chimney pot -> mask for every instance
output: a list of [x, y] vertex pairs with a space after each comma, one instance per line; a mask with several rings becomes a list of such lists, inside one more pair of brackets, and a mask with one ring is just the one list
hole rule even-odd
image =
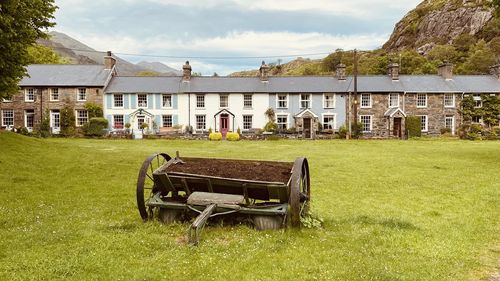
[[183, 81], [190, 81], [192, 74], [192, 69], [189, 63], [189, 61], [185, 61], [187, 62], [183, 65]]
[[260, 77], [261, 81], [265, 82], [268, 81], [269, 72], [269, 68], [271, 68], [264, 62], [266, 61], [262, 61], [262, 64], [259, 70], [260, 74]]
[[339, 80], [346, 80], [346, 65], [341, 63], [336, 66], [336, 76], [338, 79]]
[[448, 62], [445, 62], [438, 67], [438, 75], [442, 77], [447, 80], [452, 79], [453, 73], [453, 64]]
[[395, 63], [393, 63], [388, 66], [388, 74], [391, 78], [393, 80], [399, 80], [399, 75], [400, 69], [399, 64]]
[[105, 69], [111, 69], [115, 66], [116, 62], [116, 60], [117, 59], [113, 58], [112, 53], [111, 51], [107, 51], [105, 58], [104, 56], [104, 61]]

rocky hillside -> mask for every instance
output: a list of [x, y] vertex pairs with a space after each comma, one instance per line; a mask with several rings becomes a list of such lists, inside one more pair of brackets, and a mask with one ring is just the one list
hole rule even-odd
[[451, 44], [458, 36], [466, 34], [471, 35], [479, 39], [485, 37], [482, 31], [489, 27], [494, 28], [498, 23], [494, 18], [494, 8], [489, 1], [481, 0], [426, 0], [420, 4], [413, 10], [408, 13], [401, 21], [397, 23], [391, 37], [383, 47], [386, 51], [398, 51], [409, 48], [418, 50], [422, 53], [426, 53], [431, 49], [433, 45], [442, 44]]

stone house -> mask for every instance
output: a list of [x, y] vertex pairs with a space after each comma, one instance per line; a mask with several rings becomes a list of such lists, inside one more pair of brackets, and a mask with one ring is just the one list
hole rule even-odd
[[[352, 97], [350, 116], [355, 119], [354, 114], [358, 115], [357, 120], [362, 123], [364, 136], [368, 138], [401, 138], [406, 137], [405, 117], [409, 116], [420, 116], [422, 133], [426, 135], [440, 135], [443, 128], [449, 129], [452, 134], [456, 134], [462, 121], [460, 111], [460, 103], [464, 95], [470, 94], [476, 96], [487, 93], [496, 95], [500, 94], [500, 79], [496, 72], [492, 75], [453, 75], [453, 64], [444, 64], [439, 67], [438, 75], [399, 75], [399, 67], [396, 63], [388, 67], [388, 76], [360, 76], [358, 80], [358, 98]], [[499, 69], [498, 65], [492, 69]]]
[[31, 131], [39, 125], [44, 114], [49, 113], [52, 133], [58, 133], [60, 129], [60, 110], [68, 103], [75, 111], [76, 127], [81, 126], [88, 121], [88, 113], [83, 106], [88, 102], [95, 103], [99, 105], [103, 105], [103, 89], [109, 82], [115, 72], [115, 60], [109, 53], [105, 58], [105, 65], [31, 65], [27, 67], [28, 75], [20, 83], [20, 91], [10, 99], [0, 102], [0, 124], [2, 128], [9, 130], [15, 128], [24, 127]]

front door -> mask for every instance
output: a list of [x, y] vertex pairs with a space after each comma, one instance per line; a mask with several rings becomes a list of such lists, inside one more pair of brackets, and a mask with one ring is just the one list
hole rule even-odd
[[394, 118], [393, 136], [400, 138], [402, 137], [402, 131], [401, 133], [402, 125], [402, 118]]
[[303, 130], [304, 138], [309, 139], [311, 138], [311, 120], [313, 119], [309, 118], [304, 118], [303, 120], [303, 124], [304, 132]]
[[142, 130], [141, 126], [145, 123], [145, 116], [137, 116], [137, 120], [136, 125], [137, 123], [137, 128], [138, 130]]
[[50, 125], [52, 129], [52, 133], [57, 134], [59, 134], [60, 130], [60, 111], [58, 110], [53, 110], [51, 111], [50, 120]]
[[227, 114], [221, 114], [220, 117], [220, 130], [223, 137], [224, 138], [225, 138], [229, 128], [229, 115]]

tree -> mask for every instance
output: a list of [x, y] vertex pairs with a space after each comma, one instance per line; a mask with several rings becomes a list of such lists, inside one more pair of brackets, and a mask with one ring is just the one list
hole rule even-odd
[[458, 55], [456, 50], [454, 46], [448, 45], [436, 45], [428, 54], [428, 59], [434, 61], [436, 60], [442, 62], [455, 62]]
[[26, 67], [30, 62], [30, 57], [28, 51], [28, 47], [34, 45], [37, 39], [47, 37], [46, 30], [56, 24], [52, 21], [56, 7], [53, 0], [31, 0], [27, 1], [21, 0], [3, 0], [0, 5], [0, 98], [9, 97], [18, 92], [18, 83], [26, 74]]
[[61, 57], [57, 54], [51, 49], [45, 46], [37, 44], [28, 47], [29, 64], [68, 64], [70, 63], [69, 59]]
[[60, 113], [60, 117], [61, 135], [66, 136], [70, 136], [74, 135], [75, 131], [75, 114], [73, 108], [68, 100], [66, 100], [65, 103], [64, 107], [61, 109]]
[[463, 65], [463, 69], [465, 74], [488, 74], [491, 66], [495, 63], [495, 57], [493, 53], [484, 40], [480, 40], [469, 52], [469, 56]]

